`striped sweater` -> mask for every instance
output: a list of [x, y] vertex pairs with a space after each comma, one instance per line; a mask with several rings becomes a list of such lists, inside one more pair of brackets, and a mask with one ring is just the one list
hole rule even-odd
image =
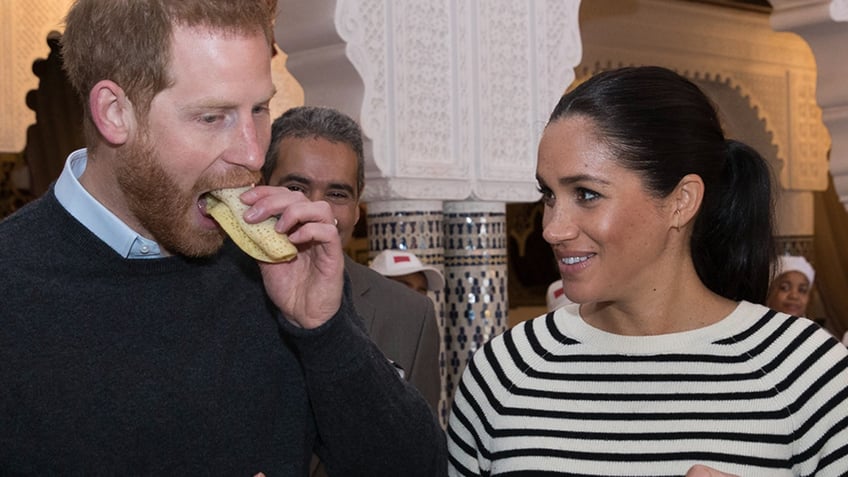
[[689, 467], [698, 463], [743, 476], [848, 476], [848, 350], [813, 322], [743, 301], [729, 316], [712, 326], [668, 335], [635, 337], [610, 334], [587, 325], [579, 316], [576, 304], [521, 324], [497, 337], [480, 349], [466, 368], [455, 397], [449, 424], [449, 475], [547, 475], [574, 476], [683, 476]]

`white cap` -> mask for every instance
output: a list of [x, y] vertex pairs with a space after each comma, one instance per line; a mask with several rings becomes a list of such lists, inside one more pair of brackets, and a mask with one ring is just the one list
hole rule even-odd
[[776, 277], [786, 272], [793, 271], [799, 272], [806, 276], [809, 282], [809, 285], [812, 286], [815, 276], [815, 272], [811, 264], [802, 256], [784, 255], [778, 257], [778, 259], [776, 266]]
[[546, 302], [548, 311], [553, 311], [565, 305], [573, 303], [565, 294], [564, 292], [562, 280], [557, 280], [549, 285], [546, 295]]
[[369, 267], [384, 276], [391, 277], [405, 275], [419, 272], [423, 272], [427, 280], [428, 286], [428, 290], [435, 291], [443, 289], [445, 284], [444, 278], [441, 272], [434, 267], [428, 265], [424, 265], [416, 255], [410, 252], [395, 250], [384, 250], [374, 257]]

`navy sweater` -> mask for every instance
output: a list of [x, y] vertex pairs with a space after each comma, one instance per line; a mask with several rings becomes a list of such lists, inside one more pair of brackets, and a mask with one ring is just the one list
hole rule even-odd
[[442, 475], [446, 464], [444, 436], [422, 397], [403, 381], [362, 331], [347, 293], [338, 314], [317, 330], [303, 330], [290, 325], [267, 299], [256, 264], [229, 243], [214, 258], [192, 259], [178, 256], [151, 260], [124, 260], [66, 212], [51, 191], [0, 224], [0, 282], [4, 288], [0, 308], [0, 474], [79, 475], [174, 475], [305, 475], [312, 450], [321, 454], [331, 475]]

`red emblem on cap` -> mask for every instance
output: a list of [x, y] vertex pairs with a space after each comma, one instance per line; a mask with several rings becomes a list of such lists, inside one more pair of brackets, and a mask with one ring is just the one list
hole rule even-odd
[[554, 289], [553, 296], [554, 294], [554, 298], [558, 298], [564, 294], [564, 292], [563, 288], [559, 288], [555, 290]]
[[410, 257], [406, 256], [394, 256], [393, 258], [393, 262], [396, 263], [406, 262], [410, 262]]

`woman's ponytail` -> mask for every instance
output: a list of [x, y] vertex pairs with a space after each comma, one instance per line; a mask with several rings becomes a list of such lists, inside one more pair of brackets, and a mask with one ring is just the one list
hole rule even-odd
[[773, 207], [771, 191], [771, 174], [768, 164], [756, 150], [736, 140], [726, 140], [726, 161], [721, 173], [722, 177], [706, 191], [702, 210], [695, 224], [691, 245], [694, 263], [700, 277], [711, 290], [730, 299], [764, 303], [768, 290], [771, 266], [776, 254], [773, 232]]

